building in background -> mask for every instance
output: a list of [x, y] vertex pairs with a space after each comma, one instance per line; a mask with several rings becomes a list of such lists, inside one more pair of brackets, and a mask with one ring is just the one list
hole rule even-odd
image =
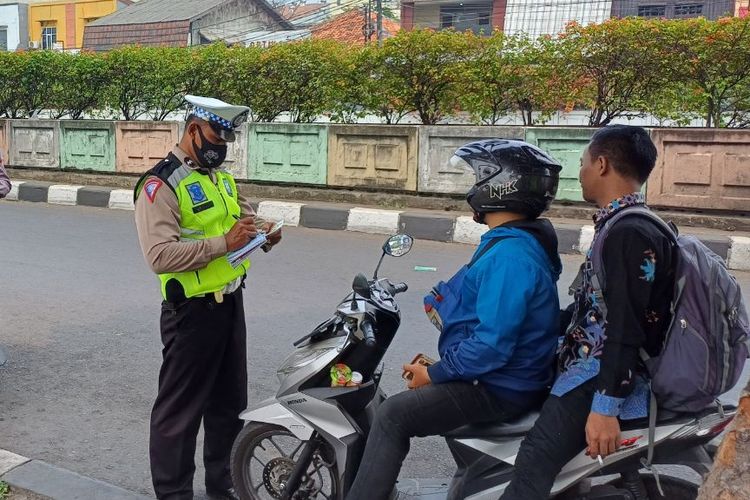
[[[377, 42], [376, 25], [378, 16], [371, 11], [368, 24], [364, 8], [358, 8], [337, 16], [312, 28], [312, 39], [318, 39], [333, 40], [353, 46], [361, 46], [368, 42]], [[384, 17], [382, 23], [383, 39], [388, 38], [395, 35], [400, 29], [400, 25], [397, 21]], [[365, 30], [370, 36], [366, 36]]]
[[563, 31], [568, 23], [573, 21], [584, 25], [603, 22], [610, 17], [685, 18], [702, 16], [711, 19], [734, 15], [745, 18], [748, 14], [750, 0], [486, 0], [482, 1], [438, 0], [409, 0], [402, 3], [401, 14], [401, 24], [403, 29], [423, 28], [442, 29], [452, 28], [461, 31], [469, 30], [488, 34], [495, 29], [500, 29], [509, 34], [525, 34], [534, 38], [544, 35], [556, 35]]
[[567, 24], [574, 21], [583, 25], [603, 22], [611, 16], [612, 10], [612, 0], [508, 0], [503, 27], [504, 31], [509, 34], [525, 34], [533, 38], [545, 35], [555, 36], [564, 30]]
[[28, 6], [26, 1], [10, 0], [0, 0], [0, 51], [14, 51], [20, 49], [26, 49], [28, 40]]
[[510, 34], [525, 34], [532, 37], [538, 37], [542, 35], [555, 35], [563, 31], [567, 23], [574, 21], [585, 24], [602, 22], [611, 16], [612, 0], [491, 0], [466, 2], [458, 0], [414, 0], [402, 3], [401, 16], [401, 24], [404, 29], [421, 28], [446, 29], [450, 28], [460, 31], [468, 30], [489, 35], [493, 31], [498, 29]]
[[743, 18], [747, 17], [750, 13], [750, 0], [737, 0], [736, 2], [734, 15], [738, 17]]
[[286, 4], [276, 9], [282, 17], [291, 22], [298, 28], [307, 28], [316, 24], [316, 18], [319, 16], [325, 16], [326, 20], [328, 17], [327, 10], [328, 4], [324, 3], [316, 3], [300, 4], [295, 3], [291, 4]]
[[462, 32], [468, 30], [489, 35], [496, 29], [503, 29], [506, 12], [506, 5], [510, 3], [509, 0], [488, 0], [477, 2], [465, 2], [458, 0], [414, 0], [401, 3], [401, 28], [408, 30], [416, 28], [447, 29], [451, 28]]
[[83, 43], [84, 27], [90, 23], [132, 4], [132, 0], [57, 0], [37, 1], [31, 0], [28, 6], [28, 24], [29, 48], [68, 50], [80, 49]]
[[726, 16], [731, 16], [735, 14], [735, 0], [612, 0], [612, 17], [621, 17], [636, 16], [650, 18], [665, 18], [674, 19], [694, 17], [704, 17], [708, 19], [716, 19]]
[[247, 40], [261, 32], [276, 32], [295, 29], [293, 25], [272, 8], [266, 0], [145, 0], [90, 24], [86, 27], [83, 46], [86, 50], [103, 51], [126, 45], [163, 46], [183, 47], [221, 41], [232, 44], [246, 44]]

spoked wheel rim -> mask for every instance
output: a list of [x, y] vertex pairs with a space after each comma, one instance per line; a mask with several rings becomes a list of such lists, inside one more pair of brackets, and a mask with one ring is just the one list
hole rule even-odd
[[[260, 434], [246, 451], [242, 469], [243, 481], [250, 489], [256, 499], [280, 500], [286, 483], [303, 448], [305, 443], [289, 432], [280, 430], [275, 430]], [[335, 465], [327, 450], [317, 450], [300, 485], [292, 500], [334, 500], [336, 495]]]

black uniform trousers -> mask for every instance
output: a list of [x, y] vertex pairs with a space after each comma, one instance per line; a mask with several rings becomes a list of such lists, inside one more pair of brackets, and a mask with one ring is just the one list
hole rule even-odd
[[183, 300], [179, 303], [163, 302], [161, 314], [161, 333], [163, 345], [163, 361], [160, 372], [158, 394], [151, 414], [150, 437], [150, 456], [153, 485], [158, 499], [181, 500], [193, 499], [194, 458], [197, 434], [202, 419], [204, 428], [204, 457], [206, 488], [224, 490], [231, 487], [229, 463], [233, 442], [243, 425], [238, 416], [247, 406], [246, 333], [241, 288], [230, 295], [225, 295], [223, 303], [216, 303], [213, 296]]

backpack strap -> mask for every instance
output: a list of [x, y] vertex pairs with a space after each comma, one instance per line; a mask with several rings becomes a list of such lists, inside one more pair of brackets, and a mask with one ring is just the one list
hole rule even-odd
[[475, 254], [467, 266], [468, 269], [473, 265], [492, 248], [501, 241], [513, 237], [511, 236], [499, 236], [492, 239], [482, 250]]
[[664, 235], [668, 237], [673, 245], [676, 245], [677, 239], [677, 233], [676, 228], [666, 222], [646, 207], [641, 205], [628, 207], [620, 211], [607, 221], [597, 234], [592, 245], [590, 256], [592, 268], [591, 286], [600, 312], [605, 320], [607, 315], [608, 309], [604, 299], [603, 290], [606, 285], [606, 278], [604, 274], [603, 263], [603, 252], [604, 242], [609, 232], [615, 223], [624, 218], [632, 216], [639, 216], [647, 219], [654, 223]]
[[[643, 467], [653, 475], [659, 492], [663, 498], [665, 496], [661, 485], [658, 470], [653, 465], [653, 460], [655, 444], [655, 436], [657, 420], [658, 405], [654, 394], [649, 384], [650, 399], [649, 408], [648, 448], [647, 451], [647, 457], [641, 458], [640, 462]], [[642, 349], [641, 351], [645, 353]]]

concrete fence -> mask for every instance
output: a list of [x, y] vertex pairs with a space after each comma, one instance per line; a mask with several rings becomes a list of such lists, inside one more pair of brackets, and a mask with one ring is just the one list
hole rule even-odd
[[[452, 167], [448, 161], [457, 147], [474, 140], [496, 137], [524, 139], [547, 151], [564, 165], [557, 199], [565, 201], [582, 200], [578, 178], [580, 158], [593, 132], [591, 128], [559, 127], [512, 127], [377, 125], [255, 123], [245, 125], [238, 130], [236, 142], [230, 145], [225, 166], [236, 178], [282, 184], [324, 185], [415, 193], [464, 194], [473, 182], [471, 173]], [[0, 146], [9, 156], [7, 163], [16, 167], [84, 170], [133, 174], [142, 173], [157, 163], [178, 141], [184, 124], [176, 122], [133, 122], [53, 120], [0, 120]], [[649, 129], [660, 153], [658, 163], [647, 187], [647, 198], [652, 205], [692, 210], [726, 210], [750, 212], [750, 130], [680, 129], [655, 129]]]

